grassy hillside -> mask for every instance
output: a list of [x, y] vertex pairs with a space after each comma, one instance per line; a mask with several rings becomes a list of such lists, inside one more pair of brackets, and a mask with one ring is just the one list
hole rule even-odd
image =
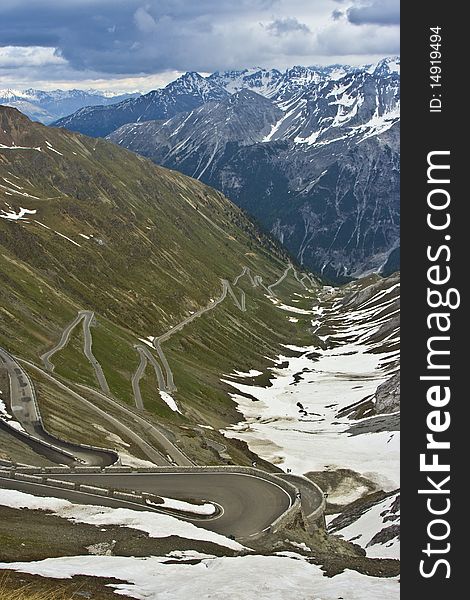
[[[181, 174], [161, 168], [108, 142], [33, 123], [14, 109], [0, 108], [0, 347], [43, 368], [40, 356], [57, 344], [64, 329], [83, 309], [96, 313], [91, 329], [94, 355], [101, 365], [113, 397], [120, 402], [135, 406], [131, 380], [141, 360], [134, 346], [142, 338], [160, 335], [222, 295], [222, 278], [232, 283], [245, 266], [267, 286], [280, 279], [288, 264], [288, 259], [273, 241], [263, 236], [241, 211], [218, 192]], [[265, 365], [284, 343], [298, 344], [309, 339], [308, 318], [301, 316], [296, 323], [274, 305], [265, 286], [253, 284], [247, 274], [232, 287], [239, 304], [244, 290], [247, 310], [242, 311], [228, 292], [225, 300], [161, 344], [172, 369], [177, 390], [173, 395], [182, 413], [173, 412], [159, 395], [156, 375], [149, 364], [140, 382], [144, 405], [149, 417], [174, 429], [175, 437], [183, 433], [192, 449], [194, 433], [179, 429], [197, 423], [210, 423], [216, 426], [237, 418], [220, 377], [234, 369], [242, 370]], [[58, 381], [99, 389], [95, 373], [83, 353], [84, 336], [81, 323], [73, 331], [67, 345], [51, 358]], [[50, 394], [38, 400], [45, 403], [47, 425], [61, 435], [67, 435], [67, 414], [54, 405]], [[283, 300], [305, 290], [291, 270], [275, 291]], [[36, 371], [29, 369], [33, 378], [40, 378]], [[158, 355], [149, 348], [161, 365]]]

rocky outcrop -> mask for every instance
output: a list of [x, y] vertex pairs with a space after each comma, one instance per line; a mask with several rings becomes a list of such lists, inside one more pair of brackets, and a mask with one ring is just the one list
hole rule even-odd
[[387, 414], [400, 411], [400, 373], [398, 372], [378, 387], [376, 393], [376, 399], [375, 408], [377, 414]]

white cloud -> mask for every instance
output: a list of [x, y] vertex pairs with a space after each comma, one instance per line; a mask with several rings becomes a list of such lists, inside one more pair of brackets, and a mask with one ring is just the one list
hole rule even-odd
[[60, 56], [55, 48], [32, 46], [0, 46], [0, 69], [11, 69], [19, 67], [43, 67], [53, 65], [64, 65], [68, 62]]

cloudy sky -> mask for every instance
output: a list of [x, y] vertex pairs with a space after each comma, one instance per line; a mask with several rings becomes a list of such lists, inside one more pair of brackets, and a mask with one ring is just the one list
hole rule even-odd
[[202, 73], [255, 66], [284, 68], [297, 64], [307, 65], [340, 63], [361, 64], [373, 62], [385, 56], [399, 54], [399, 0], [0, 0], [0, 87], [51, 89], [55, 88], [90, 87], [123, 91], [146, 91], [163, 85], [182, 72], [195, 70]]

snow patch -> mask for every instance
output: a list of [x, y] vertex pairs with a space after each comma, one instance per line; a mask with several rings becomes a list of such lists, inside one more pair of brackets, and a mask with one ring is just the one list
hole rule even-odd
[[[370, 508], [351, 524], [341, 529], [336, 529], [333, 524], [331, 532], [349, 541], [353, 541], [365, 549], [368, 557], [375, 558], [389, 558], [398, 559], [400, 558], [398, 537], [394, 537], [390, 540], [384, 543], [376, 542], [370, 546], [370, 544], [375, 535], [384, 529], [391, 526], [396, 521], [399, 514], [394, 515], [391, 511], [392, 506], [396, 500], [398, 494], [395, 494]], [[390, 517], [397, 517], [394, 519]]]
[[253, 377], [258, 376], [263, 374], [262, 372], [254, 369], [252, 369], [247, 372], [236, 371], [236, 370], [231, 373], [230, 376], [243, 377]]
[[[397, 578], [376, 578], [347, 570], [332, 578], [325, 577], [320, 567], [303, 560], [300, 555], [292, 553], [292, 556], [268, 556], [252, 555], [236, 557], [203, 558], [196, 564], [168, 563], [168, 557], [150, 557], [144, 558], [109, 556], [79, 556], [48, 559], [30, 562], [0, 563], [0, 568], [62, 579], [70, 578], [78, 574], [99, 577], [114, 578], [127, 583], [111, 584], [118, 592], [142, 600], [162, 600], [167, 597], [176, 600], [195, 598], [202, 600], [217, 599], [245, 600], [255, 597], [259, 600], [321, 600], [337, 600], [342, 597], [351, 600], [399, 600], [399, 583]], [[186, 559], [186, 554], [170, 556], [175, 560]]]
[[163, 503], [156, 504], [151, 501], [147, 500], [148, 505], [153, 505], [160, 508], [167, 508], [171, 509], [199, 515], [203, 515], [208, 516], [215, 514], [217, 508], [211, 503], [205, 503], [200, 505], [187, 502], [170, 498], [162, 497]]
[[13, 221], [24, 220], [25, 215], [33, 215], [37, 213], [37, 210], [33, 209], [28, 209], [20, 207], [17, 213], [13, 208], [11, 211], [7, 212], [3, 210], [0, 211], [0, 218]]
[[163, 400], [169, 407], [172, 411], [176, 412], [181, 413], [181, 412], [178, 407], [175, 400], [173, 398], [169, 393], [162, 390], [159, 391], [161, 397]]
[[117, 509], [100, 506], [82, 505], [74, 504], [66, 500], [50, 497], [38, 497], [14, 490], [0, 489], [0, 505], [12, 508], [26, 508], [34, 510], [40, 510], [51, 511], [58, 516], [76, 523], [84, 523], [92, 525], [115, 525], [140, 530], [148, 533], [150, 537], [161, 538], [176, 536], [186, 539], [208, 541], [235, 550], [244, 550], [243, 546], [237, 542], [221, 535], [198, 527], [190, 523], [165, 514], [130, 510], [121, 508]]

